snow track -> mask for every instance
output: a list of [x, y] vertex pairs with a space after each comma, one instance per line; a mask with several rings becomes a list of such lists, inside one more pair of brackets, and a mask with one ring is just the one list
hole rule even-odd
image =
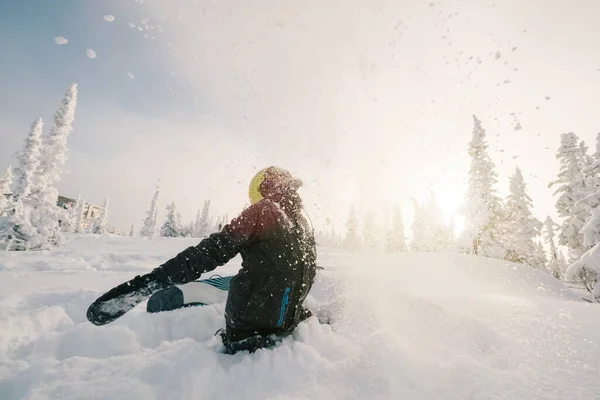
[[[331, 399], [600, 399], [599, 364], [600, 306], [580, 301], [572, 292], [546, 274], [517, 265], [473, 257], [429, 254], [383, 255], [347, 255], [321, 249], [320, 262], [324, 267], [307, 302], [322, 317], [329, 317], [331, 325], [320, 325], [315, 317], [300, 325], [293, 336], [274, 349], [230, 356], [219, 353], [220, 341], [214, 334], [224, 324], [222, 304], [155, 314], [145, 314], [143, 304], [109, 326], [95, 327], [85, 320], [85, 311], [90, 302], [112, 286], [157, 265], [195, 241], [179, 239], [103, 238], [74, 235], [66, 247], [50, 253], [0, 253], [0, 399], [288, 399], [292, 398]], [[216, 274], [230, 275], [240, 266], [237, 259]]]

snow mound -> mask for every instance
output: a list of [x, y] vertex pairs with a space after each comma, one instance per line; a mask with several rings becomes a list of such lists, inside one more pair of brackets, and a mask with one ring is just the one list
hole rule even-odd
[[[331, 325], [322, 325], [313, 316], [274, 349], [231, 355], [220, 354], [221, 343], [215, 332], [224, 325], [223, 303], [156, 314], [145, 313], [143, 304], [110, 325], [96, 328], [85, 320], [85, 309], [95, 297], [121, 281], [149, 270], [196, 241], [185, 239], [149, 239], [74, 235], [66, 247], [47, 253], [0, 253], [0, 399], [234, 399], [298, 398], [323, 399], [463, 399], [467, 398], [532, 399], [556, 398], [585, 399], [596, 398], [600, 390], [598, 375], [600, 329], [595, 305], [583, 302], [563, 284], [544, 273], [526, 267], [489, 259], [445, 254], [351, 255], [321, 249], [319, 263], [324, 266], [306, 303], [321, 319], [328, 318]], [[239, 258], [214, 274], [231, 275], [239, 268]]]

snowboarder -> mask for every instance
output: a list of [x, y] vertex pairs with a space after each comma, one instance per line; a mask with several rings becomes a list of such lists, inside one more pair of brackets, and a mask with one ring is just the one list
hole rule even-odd
[[[249, 194], [251, 205], [218, 232], [201, 241], [198, 245], [189, 247], [151, 272], [118, 286], [99, 298], [88, 310], [88, 319], [99, 326], [119, 317], [151, 294], [173, 285], [179, 285], [196, 280], [203, 274], [225, 264], [239, 253], [243, 259], [242, 268], [230, 283], [225, 312], [226, 328], [220, 332], [226, 352], [231, 354], [241, 350], [251, 351], [274, 344], [278, 339], [290, 333], [299, 322], [312, 315], [302, 304], [311, 288], [316, 274], [316, 246], [313, 232], [302, 214], [302, 202], [297, 190], [303, 185], [301, 181], [282, 168], [269, 167], [257, 173], [250, 183]], [[135, 298], [130, 293], [142, 294]]]

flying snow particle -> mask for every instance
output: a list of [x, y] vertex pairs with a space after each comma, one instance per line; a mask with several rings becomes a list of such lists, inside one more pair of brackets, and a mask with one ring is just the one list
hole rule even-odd
[[58, 36], [54, 38], [55, 42], [55, 43], [59, 45], [63, 45], [68, 43], [68, 39], [62, 36]]
[[136, 27], [136, 24], [132, 22], [130, 22], [128, 23], [129, 27], [134, 28]]
[[115, 18], [114, 16], [109, 14], [110, 15], [106, 15], [102, 18], [106, 21], [108, 22], [112, 22], [116, 19]]
[[496, 60], [501, 58], [501, 54], [500, 51], [497, 51], [495, 54], [495, 58]]
[[134, 75], [130, 72], [129, 71], [128, 76], [130, 79], [134, 79]]
[[97, 57], [97, 53], [93, 50], [91, 49], [87, 49], [86, 52], [87, 57], [91, 59], [95, 59]]
[[509, 79], [507, 79], [502, 83], [506, 84], [510, 84], [511, 82], [511, 80]]
[[545, 99], [545, 100], [549, 100], [552, 98], [550, 96], [546, 96]]
[[518, 131], [522, 129], [522, 127], [520, 123], [518, 122], [517, 122], [514, 127], [514, 131]]

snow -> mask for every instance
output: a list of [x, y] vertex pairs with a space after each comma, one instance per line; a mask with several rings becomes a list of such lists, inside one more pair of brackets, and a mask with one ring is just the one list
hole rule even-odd
[[[330, 316], [331, 325], [320, 325], [315, 317], [303, 323], [278, 348], [229, 356], [219, 353], [220, 339], [213, 334], [224, 325], [224, 304], [190, 308], [159, 314], [145, 313], [143, 304], [110, 325], [97, 328], [86, 321], [85, 312], [91, 301], [114, 285], [156, 266], [197, 240], [188, 239], [124, 237], [89, 235], [67, 235], [68, 245], [49, 252], [0, 252], [0, 399], [264, 399], [268, 398], [287, 399], [478, 399], [591, 399], [599, 396], [600, 325], [597, 306], [582, 301], [562, 283], [543, 272], [515, 264], [471, 256], [408, 253], [388, 255], [343, 253], [321, 248], [319, 263], [324, 266], [306, 303], [321, 316]], [[231, 275], [239, 268], [239, 258], [210, 274]]]
[[91, 49], [87, 49], [86, 52], [87, 57], [91, 59], [95, 59], [97, 57], [97, 53], [93, 50]]
[[130, 79], [134, 79], [134, 75], [130, 72], [129, 71], [128, 76]]
[[108, 22], [113, 22], [115, 19], [116, 18], [112, 15], [108, 14], [109, 15], [105, 15], [104, 14], [103, 19]]
[[59, 36], [55, 37], [55, 43], [59, 45], [63, 45], [68, 43], [68, 39], [62, 36]]

